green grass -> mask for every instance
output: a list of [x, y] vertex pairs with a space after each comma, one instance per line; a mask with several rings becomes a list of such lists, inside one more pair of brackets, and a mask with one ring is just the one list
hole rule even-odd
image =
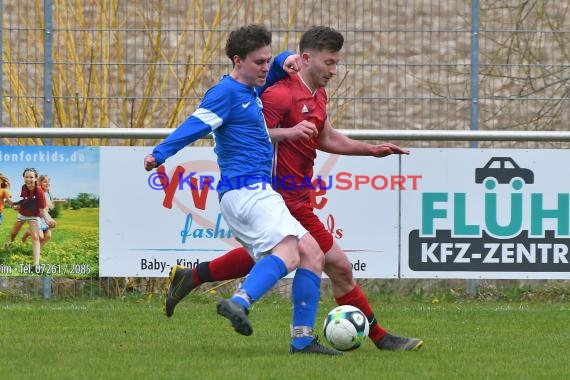
[[[40, 264], [59, 264], [59, 267], [49, 267], [56, 269], [56, 273], [48, 273], [56, 277], [84, 277], [83, 274], [87, 274], [84, 269], [88, 268], [90, 277], [98, 275], [99, 220], [99, 208], [84, 208], [79, 210], [63, 209], [57, 219], [57, 226], [52, 231], [52, 239], [42, 248]], [[0, 245], [0, 264], [14, 269], [12, 275], [19, 275], [20, 264], [33, 264], [32, 251], [30, 239], [23, 243], [21, 238], [28, 225], [24, 224], [13, 245], [7, 249]], [[0, 230], [0, 244], [8, 240], [17, 212], [8, 208], [4, 213], [4, 222]], [[11, 275], [4, 270], [2, 275]]]
[[[180, 305], [171, 319], [164, 317], [160, 304], [156, 299], [128, 298], [122, 300], [20, 301], [0, 304], [0, 361], [3, 373], [14, 379], [40, 378], [45, 379], [89, 378], [98, 379], [131, 378], [148, 379], [169, 378], [210, 379], [433, 379], [568, 379], [567, 353], [570, 349], [570, 309], [566, 303], [531, 303], [475, 302], [434, 304], [392, 299], [387, 303], [374, 301], [381, 323], [394, 332], [424, 338], [425, 346], [418, 352], [386, 352], [377, 350], [369, 341], [360, 349], [347, 353], [342, 357], [323, 357], [307, 355], [289, 356], [287, 352], [289, 342], [288, 331], [291, 315], [291, 302], [276, 296], [261, 300], [250, 313], [255, 333], [249, 338], [234, 333], [228, 322], [215, 314], [215, 300], [195, 294]], [[319, 327], [327, 311], [335, 305], [328, 301], [321, 304], [317, 323]]]

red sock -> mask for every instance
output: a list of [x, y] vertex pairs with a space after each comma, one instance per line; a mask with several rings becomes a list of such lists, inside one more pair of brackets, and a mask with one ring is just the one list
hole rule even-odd
[[365, 315], [370, 323], [369, 338], [375, 343], [382, 339], [388, 332], [380, 326], [375, 318], [374, 314], [365, 294], [357, 284], [353, 289], [344, 295], [335, 299], [335, 300], [338, 305], [350, 305], [359, 308]]
[[195, 286], [208, 282], [220, 281], [240, 278], [246, 276], [255, 263], [245, 248], [238, 247], [213, 260], [200, 263], [197, 267], [193, 268], [192, 274], [194, 280]]

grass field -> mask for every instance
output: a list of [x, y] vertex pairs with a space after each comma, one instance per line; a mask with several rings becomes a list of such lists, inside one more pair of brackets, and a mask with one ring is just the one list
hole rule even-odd
[[[164, 379], [177, 378], [200, 379], [525, 379], [567, 379], [570, 373], [567, 361], [570, 348], [570, 307], [565, 303], [534, 303], [470, 302], [432, 304], [407, 300], [371, 301], [378, 308], [382, 308], [378, 319], [393, 332], [424, 338], [425, 346], [418, 352], [386, 352], [377, 350], [369, 341], [360, 349], [347, 353], [342, 357], [324, 357], [308, 355], [287, 355], [291, 304], [281, 297], [272, 296], [257, 303], [251, 314], [255, 333], [248, 338], [234, 333], [227, 321], [215, 314], [215, 300], [197, 295], [183, 301], [172, 318], [165, 318], [159, 300], [138, 298], [59, 301], [18, 301], [0, 304], [0, 358], [2, 378], [21, 379], [70, 379], [75, 378], [102, 379]], [[317, 323], [319, 327], [327, 311], [335, 305], [329, 302], [322, 302]]]

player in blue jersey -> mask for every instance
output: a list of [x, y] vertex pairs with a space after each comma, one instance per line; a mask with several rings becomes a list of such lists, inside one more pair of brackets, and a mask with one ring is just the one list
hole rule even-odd
[[271, 183], [273, 150], [262, 111], [262, 103], [258, 95], [261, 87], [268, 85], [286, 75], [285, 67], [296, 64], [288, 53], [275, 58], [270, 71], [271, 49], [271, 34], [264, 26], [250, 25], [231, 32], [226, 43], [226, 54], [234, 64], [231, 73], [207, 91], [201, 103], [191, 116], [153, 150], [152, 154], [145, 157], [144, 164], [146, 171], [155, 168], [184, 147], [213, 131], [214, 147], [223, 184], [216, 186], [220, 196], [220, 209], [225, 220], [238, 240], [245, 247], [256, 262], [240, 289], [231, 298], [220, 300], [217, 305], [217, 312], [231, 321], [234, 330], [243, 335], [252, 335], [253, 329], [248, 317], [250, 306], [292, 270], [296, 270], [292, 286], [293, 311], [292, 338], [289, 353], [311, 353], [340, 356], [341, 352], [322, 346], [313, 336], [320, 293], [320, 284], [324, 258], [316, 241], [289, 212], [281, 196], [266, 184]]

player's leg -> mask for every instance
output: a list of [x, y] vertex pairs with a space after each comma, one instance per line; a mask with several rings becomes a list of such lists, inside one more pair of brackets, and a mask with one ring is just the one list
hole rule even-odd
[[290, 351], [291, 354], [303, 353], [312, 353], [330, 355], [340, 355], [340, 352], [323, 346], [317, 341], [313, 334], [320, 297], [320, 287], [322, 271], [324, 266], [324, 256], [317, 243], [308, 232], [299, 240], [300, 263], [295, 273], [292, 285], [293, 317], [291, 332], [292, 337]]
[[369, 337], [379, 349], [398, 351], [408, 351], [420, 349], [423, 344], [422, 340], [415, 338], [408, 338], [395, 335], [385, 330], [378, 322], [370, 304], [365, 294], [354, 279], [352, 272], [352, 267], [345, 252], [334, 242], [332, 247], [325, 255], [325, 271], [330, 278], [333, 285], [333, 294], [336, 290], [335, 300], [338, 305], [346, 304], [354, 306], [360, 309], [366, 316], [369, 322]]
[[299, 261], [297, 249], [297, 237], [290, 235], [285, 237], [275, 247], [271, 249], [271, 254], [263, 256], [253, 267], [249, 274], [240, 288], [230, 299], [224, 299], [219, 302], [217, 306], [218, 313], [231, 321], [232, 325], [237, 332], [243, 335], [251, 335], [253, 331], [251, 324], [247, 317], [251, 305], [258, 300], [282, 278], [297, 267]]
[[[337, 355], [342, 353], [320, 345], [311, 335], [318, 307], [320, 288], [320, 277], [324, 263], [323, 257], [315, 241], [290, 213], [280, 195], [271, 189], [255, 191], [245, 189], [235, 190], [225, 194], [221, 202], [221, 210], [228, 225], [238, 239], [258, 260], [240, 288], [230, 299], [221, 300], [218, 304], [218, 313], [230, 320], [235, 330], [246, 336], [253, 332], [247, 315], [251, 304], [256, 301], [288, 273], [297, 268], [297, 284], [294, 284], [293, 295], [294, 308], [293, 325], [301, 327], [300, 335], [292, 337], [292, 342], [304, 341], [298, 348], [289, 348], [291, 352]], [[302, 256], [308, 268], [298, 267]]]
[[321, 221], [314, 213], [312, 207], [306, 205], [292, 210], [292, 215], [309, 231], [320, 247], [321, 251], [325, 253], [325, 264], [324, 271], [331, 280], [333, 295], [335, 299], [349, 293], [356, 285], [352, 273], [352, 266], [346, 255], [334, 241], [333, 237], [326, 229]]
[[32, 256], [33, 254], [34, 267], [37, 267], [39, 264], [41, 248], [40, 245], [40, 237], [41, 232], [39, 228], [39, 223], [36, 217], [35, 219], [29, 219], [28, 221], [30, 229], [30, 236], [32, 244]]
[[321, 249], [325, 254], [325, 266], [324, 271], [331, 280], [333, 295], [337, 304], [341, 305], [345, 304], [357, 307], [365, 314], [370, 324], [369, 337], [378, 348], [390, 350], [417, 350], [424, 344], [421, 340], [414, 338], [405, 338], [394, 335], [385, 330], [378, 322], [365, 294], [355, 280], [352, 271], [352, 266], [346, 254], [337, 244], [310, 207], [301, 207], [294, 210], [293, 214], [310, 233], [315, 238]]
[[298, 266], [299, 260], [299, 255], [297, 246], [298, 238], [306, 232], [295, 219], [291, 217], [281, 197], [273, 189], [253, 188], [246, 188], [234, 190], [225, 193], [220, 202], [220, 208], [223, 216], [234, 235], [244, 246], [256, 260], [255, 264], [239, 290], [229, 299], [223, 299], [218, 303], [217, 308], [218, 313], [231, 321], [232, 325], [237, 332], [243, 335], [250, 335], [253, 331], [248, 316], [250, 306], [277, 283], [282, 277]]
[[31, 234], [29, 229], [27, 229], [23, 234], [21, 240], [24, 244], [26, 242], [30, 235]]
[[51, 234], [51, 229], [48, 228], [43, 230], [43, 237], [40, 241], [41, 243], [41, 247], [43, 250], [43, 247], [51, 240], [52, 232]]
[[189, 268], [181, 266], [173, 266], [170, 271], [169, 278], [169, 284], [165, 299], [164, 307], [167, 317], [171, 317], [177, 304], [194, 289], [203, 283], [228, 280], [241, 278], [247, 275], [255, 263], [245, 248], [238, 247], [211, 261], [200, 262], [195, 268]]

